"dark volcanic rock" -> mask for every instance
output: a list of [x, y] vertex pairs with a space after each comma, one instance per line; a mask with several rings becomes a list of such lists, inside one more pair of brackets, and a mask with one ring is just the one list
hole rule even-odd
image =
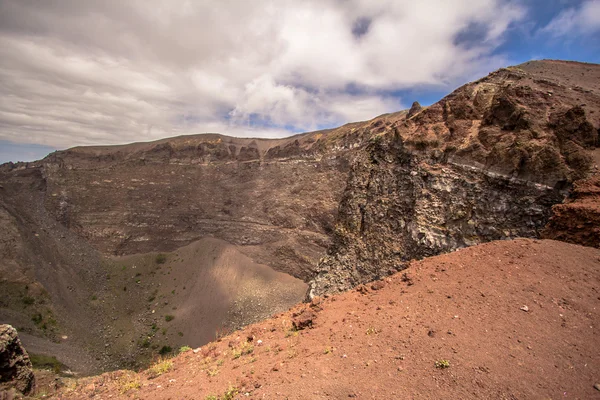
[[33, 389], [35, 385], [35, 379], [32, 368], [32, 364], [26, 351], [22, 346], [15, 329], [9, 325], [0, 325], [0, 394], [5, 390], [13, 388], [24, 394], [30, 393]]

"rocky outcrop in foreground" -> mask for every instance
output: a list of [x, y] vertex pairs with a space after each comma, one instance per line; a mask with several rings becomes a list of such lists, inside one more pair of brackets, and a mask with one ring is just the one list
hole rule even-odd
[[553, 215], [548, 224], [542, 233], [543, 238], [559, 240], [583, 245], [593, 247], [600, 248], [600, 175], [589, 179], [576, 182], [575, 186], [568, 199], [562, 204], [555, 205], [553, 208]]
[[30, 359], [28, 354], [21, 344], [16, 329], [9, 325], [0, 325], [0, 397], [14, 388], [20, 393], [27, 394], [33, 391], [35, 384], [35, 380]]

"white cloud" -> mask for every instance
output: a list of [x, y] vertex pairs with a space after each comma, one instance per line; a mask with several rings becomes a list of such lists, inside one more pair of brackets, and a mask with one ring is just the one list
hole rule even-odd
[[[524, 16], [524, 9], [506, 0], [465, 1], [352, 0], [258, 1], [226, 0], [220, 2], [181, 0], [82, 1], [32, 2], [20, 0], [2, 0], [0, 6], [0, 140], [63, 147], [75, 145], [117, 143], [146, 140], [185, 133], [218, 132], [243, 136], [283, 136], [289, 128], [306, 130], [369, 118], [399, 109], [414, 100], [393, 98], [391, 92], [417, 85], [451, 85], [505, 64], [503, 57], [490, 55], [510, 25]], [[474, 25], [484, 29], [476, 45], [467, 46], [454, 39]], [[362, 25], [360, 36], [353, 30], [358, 20]], [[266, 124], [264, 128], [251, 124], [256, 120]]]
[[589, 0], [582, 3], [578, 8], [569, 8], [564, 10], [551, 20], [549, 24], [541, 30], [543, 32], [548, 33], [554, 36], [562, 36], [572, 34], [584, 35], [591, 34], [600, 31], [600, 0]]

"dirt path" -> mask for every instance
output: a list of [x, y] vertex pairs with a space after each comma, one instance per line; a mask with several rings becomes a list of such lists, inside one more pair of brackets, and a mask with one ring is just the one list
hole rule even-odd
[[[69, 384], [56, 398], [76, 398], [205, 399], [207, 395], [225, 396], [227, 390], [240, 392], [234, 398], [263, 399], [440, 399], [540, 399], [587, 399], [600, 398], [594, 384], [600, 381], [600, 331], [600, 250], [547, 240], [538, 241], [524, 239], [486, 244], [413, 263], [406, 272], [342, 295], [324, 299], [312, 305], [300, 305], [296, 309], [245, 329], [197, 351], [188, 351], [174, 359], [169, 371], [153, 379], [145, 372], [130, 376], [123, 372], [115, 372]], [[297, 331], [292, 330], [293, 313], [305, 310], [296, 320], [311, 319], [313, 327]], [[139, 383], [140, 387], [121, 393], [130, 381]]]

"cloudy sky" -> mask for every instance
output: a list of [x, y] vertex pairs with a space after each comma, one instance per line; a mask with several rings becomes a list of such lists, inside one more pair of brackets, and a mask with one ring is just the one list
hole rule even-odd
[[218, 132], [236, 136], [276, 137], [343, 124], [406, 108], [415, 100], [429, 105], [460, 85], [502, 67], [533, 59], [558, 58], [600, 63], [600, 0], [251, 0], [0, 0], [0, 162], [37, 159], [54, 150], [80, 145], [113, 144], [142, 141], [183, 134]]

